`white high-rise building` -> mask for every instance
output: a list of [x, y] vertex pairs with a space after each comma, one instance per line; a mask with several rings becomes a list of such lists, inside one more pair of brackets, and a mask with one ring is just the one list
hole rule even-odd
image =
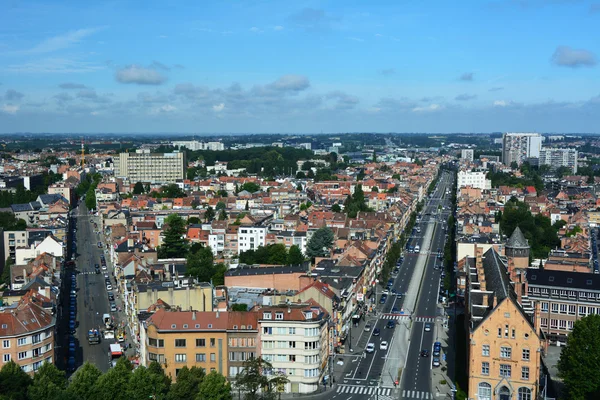
[[179, 147], [183, 147], [193, 151], [201, 150], [205, 150], [220, 151], [225, 150], [225, 147], [223, 143], [218, 141], [212, 142], [202, 142], [193, 140], [191, 141], [173, 141], [171, 146]]
[[468, 171], [460, 170], [457, 175], [457, 187], [458, 189], [469, 186], [473, 188], [477, 188], [483, 190], [487, 190], [491, 189], [491, 181], [486, 178], [486, 172], [480, 171]]
[[265, 246], [266, 240], [267, 228], [260, 226], [241, 226], [238, 230], [238, 254], [244, 251], [251, 250], [256, 250], [260, 246]]
[[578, 154], [577, 150], [573, 149], [547, 148], [543, 148], [540, 153], [539, 161], [539, 165], [547, 165], [554, 169], [561, 167], [569, 167], [575, 175], [577, 171], [577, 164]]
[[181, 152], [165, 153], [152, 153], [148, 150], [138, 150], [134, 153], [121, 153], [113, 158], [114, 166], [114, 173], [116, 177], [127, 178], [132, 182], [169, 183], [174, 183], [178, 180], [182, 180], [186, 178], [186, 170], [187, 166], [185, 153]]
[[474, 150], [472, 149], [462, 149], [461, 152], [461, 159], [464, 160], [471, 162], [473, 161], [474, 157]]
[[513, 162], [515, 162], [519, 165], [531, 158], [539, 158], [542, 144], [542, 136], [538, 133], [505, 133], [503, 136], [502, 146], [503, 144], [502, 154], [503, 158], [502, 159], [503, 163], [508, 166]]

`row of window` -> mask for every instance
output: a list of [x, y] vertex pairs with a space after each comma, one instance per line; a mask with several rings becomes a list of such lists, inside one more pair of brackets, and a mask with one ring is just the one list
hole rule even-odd
[[[547, 296], [549, 294], [553, 296], [557, 296], [575, 298], [578, 296], [581, 299], [600, 300], [600, 293], [594, 292], [587, 292], [581, 291], [577, 292], [572, 290], [566, 290], [552, 289], [550, 290], [543, 288], [542, 289], [534, 287], [529, 287], [529, 293], [534, 295], [539, 294]], [[591, 279], [589, 284], [591, 285]]]
[[[499, 373], [499, 377], [505, 377], [510, 378], [512, 374], [511, 368], [511, 364], [500, 364]], [[529, 380], [530, 372], [530, 368], [527, 366], [523, 366], [521, 369], [521, 380], [525, 381]], [[482, 362], [481, 369], [481, 374], [486, 376], [490, 376], [490, 362]]]
[[[492, 400], [492, 385], [486, 382], [482, 382], [478, 386], [477, 400]], [[524, 387], [520, 387], [517, 391], [517, 400], [532, 400], [532, 392], [530, 388]], [[511, 398], [511, 394], [509, 389], [505, 386], [498, 389], [498, 398], [502, 399], [506, 398], [507, 399]]]
[[[512, 359], [512, 348], [509, 346], [500, 346], [500, 358]], [[526, 361], [530, 361], [530, 348], [523, 348], [521, 354], [521, 359]], [[482, 356], [490, 357], [490, 345], [484, 344], [482, 347]]]
[[[319, 355], [313, 355], [307, 356], [284, 354], [263, 354], [262, 356], [264, 360], [271, 362], [297, 362], [295, 361], [301, 362], [303, 359], [305, 364], [320, 364], [321, 360]], [[231, 358], [231, 352], [230, 355]]]
[[[35, 334], [30, 336], [22, 337], [17, 339], [17, 346], [22, 346], [30, 344], [36, 344], [52, 336], [51, 330], [47, 330], [47, 331]], [[11, 347], [12, 340], [8, 339], [4, 339], [2, 342], [2, 348], [7, 349]]]
[[[570, 320], [566, 320], [550, 319], [550, 328], [568, 330], [572, 330], [574, 326], [574, 321]], [[541, 327], [543, 327], [547, 328], [548, 326], [548, 318], [542, 318], [541, 317], [540, 322]]]
[[[51, 350], [51, 344], [48, 344], [43, 347], [35, 348], [30, 351], [26, 351], [18, 352], [17, 356], [19, 360], [23, 360], [29, 358], [35, 358], [40, 357], [44, 354]], [[3, 362], [6, 363], [11, 361], [11, 353], [3, 353]]]
[[31, 364], [23, 365], [21, 365], [21, 368], [24, 372], [28, 372], [37, 371], [45, 362], [52, 363], [52, 357], [45, 358], [47, 359], [37, 361]]
[[549, 312], [549, 305], [552, 313], [558, 313], [563, 314], [576, 315], [576, 311], [578, 311], [578, 315], [583, 317], [592, 314], [600, 314], [600, 307], [586, 306], [577, 306], [573, 304], [550, 303], [546, 302], [541, 302], [541, 312]]
[[[301, 332], [301, 327], [297, 331], [296, 327], [263, 327], [263, 335], [294, 335]], [[320, 336], [320, 328], [304, 328], [304, 336]]]
[[[151, 361], [156, 361], [161, 364], [165, 364], [165, 358], [164, 354], [148, 353], [148, 359]], [[175, 354], [175, 362], [179, 363], [183, 363], [187, 362], [187, 354]], [[195, 356], [195, 362], [206, 362], [207, 358], [206, 357], [206, 353], [196, 353]], [[210, 353], [210, 362], [216, 362], [216, 353]]]
[[[161, 348], [165, 347], [164, 344], [164, 339], [160, 339], [148, 338], [148, 345], [152, 347], [156, 347]], [[175, 339], [175, 347], [182, 348], [187, 347], [187, 339]], [[206, 347], [206, 339], [196, 339], [195, 342], [196, 347]], [[216, 338], [209, 338], [210, 347], [216, 347]]]
[[256, 346], [256, 342], [255, 338], [229, 338], [229, 342], [228, 340], [229, 347], [254, 347]]
[[255, 352], [229, 352], [229, 360], [232, 361], [245, 361], [250, 359], [255, 358], [256, 355]]

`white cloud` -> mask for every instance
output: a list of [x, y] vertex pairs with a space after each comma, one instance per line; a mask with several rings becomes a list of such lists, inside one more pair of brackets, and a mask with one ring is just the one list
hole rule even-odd
[[278, 25], [273, 28], [276, 31], [280, 31], [284, 30], [284, 27], [280, 25]]
[[127, 84], [132, 83], [143, 85], [159, 85], [166, 81], [166, 77], [154, 69], [144, 67], [136, 65], [132, 65], [116, 70], [115, 77], [118, 82]]
[[0, 111], [4, 112], [5, 113], [14, 115], [15, 114], [19, 111], [20, 107], [17, 105], [7, 104], [5, 104], [0, 107]]
[[250, 30], [250, 32], [257, 33], [261, 33], [264, 31], [257, 27], [252, 27], [248, 30]]
[[348, 37], [348, 39], [356, 42], [363, 43], [365, 42], [365, 40], [361, 38], [353, 37]]
[[431, 112], [438, 111], [444, 109], [444, 106], [437, 104], [433, 103], [435, 104], [430, 104], [429, 106], [421, 107], [416, 107], [411, 110], [414, 112]]
[[100, 114], [100, 112], [98, 111], [93, 111], [89, 113], [92, 114], [90, 115], [96, 116]]
[[48, 53], [64, 49], [81, 42], [85, 38], [104, 28], [87, 28], [85, 29], [80, 29], [68, 32], [64, 34], [55, 36], [44, 40], [37, 45], [30, 49], [21, 51], [18, 53], [25, 54], [37, 54]]
[[509, 104], [504, 100], [496, 100], [493, 102], [493, 106], [498, 107], [505, 107]]
[[158, 109], [162, 112], [172, 112], [176, 110], [177, 108], [169, 104], [167, 104], [162, 106]]
[[215, 105], [212, 106], [212, 110], [215, 112], [220, 112], [224, 110], [225, 106], [224, 102], [219, 104]]
[[551, 59], [554, 64], [558, 66], [563, 66], [572, 68], [585, 67], [591, 67], [597, 64], [596, 56], [590, 51], [583, 49], [574, 49], [568, 46], [558, 46], [553, 54]]
[[52, 57], [25, 63], [23, 64], [13, 64], [5, 68], [5, 72], [20, 73], [18, 74], [27, 73], [79, 73], [92, 72], [104, 69], [106, 67], [94, 63], [65, 58], [56, 58]]
[[290, 74], [282, 76], [274, 82], [266, 86], [269, 88], [280, 91], [301, 91], [306, 89], [310, 86], [310, 82], [306, 76]]

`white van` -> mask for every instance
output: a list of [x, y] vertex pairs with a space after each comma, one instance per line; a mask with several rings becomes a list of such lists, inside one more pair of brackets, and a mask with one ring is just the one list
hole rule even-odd
[[420, 246], [418, 245], [416, 245], [414, 251], [416, 252], [414, 253], [419, 253], [420, 251]]

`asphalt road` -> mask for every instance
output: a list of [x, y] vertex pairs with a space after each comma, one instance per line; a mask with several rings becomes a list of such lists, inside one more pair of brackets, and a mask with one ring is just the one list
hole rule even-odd
[[109, 312], [109, 304], [104, 279], [104, 271], [100, 274], [96, 274], [94, 270], [94, 264], [100, 264], [100, 256], [102, 249], [98, 248], [99, 235], [95, 233], [93, 222], [99, 222], [97, 217], [89, 216], [85, 205], [82, 201], [78, 208], [74, 209], [73, 214], [76, 215], [77, 239], [76, 269], [77, 273], [77, 329], [75, 335], [77, 347], [76, 352], [76, 369], [85, 361], [95, 364], [101, 371], [107, 371], [109, 367], [108, 355], [110, 342], [115, 344], [115, 340], [106, 341], [102, 339], [100, 344], [90, 345], [87, 339], [87, 333], [89, 329], [103, 327], [102, 315]]
[[[431, 349], [433, 345], [433, 326], [435, 321], [439, 289], [440, 269], [433, 270], [434, 265], [440, 266], [441, 262], [435, 255], [427, 255], [425, 270], [416, 305], [415, 310], [404, 309], [404, 299], [391, 294], [384, 304], [380, 304], [382, 288], [378, 286], [376, 294], [377, 314], [367, 316], [367, 322], [371, 325], [369, 330], [351, 329], [351, 336], [359, 335], [358, 343], [353, 354], [344, 356], [346, 366], [342, 382], [338, 382], [334, 394], [326, 393], [315, 397], [345, 400], [376, 398], [383, 400], [397, 398], [401, 390], [396, 391], [389, 387], [381, 387], [380, 383], [385, 363], [390, 351], [380, 349], [381, 342], [386, 341], [389, 349], [393, 346], [408, 346], [404, 343], [394, 343], [396, 328], [385, 328], [389, 321], [394, 320], [397, 328], [399, 324], [411, 325], [411, 342], [419, 345], [411, 344], [400, 388], [415, 396], [406, 398], [427, 398], [431, 398], [431, 358], [421, 359], [419, 355], [421, 346]], [[449, 209], [443, 215], [437, 215], [439, 205], [443, 204], [446, 188], [452, 188], [448, 175], [441, 177], [436, 191], [423, 210], [423, 218], [416, 225], [422, 231], [410, 237], [408, 245], [423, 247], [426, 231], [429, 224], [434, 225], [431, 251], [436, 253], [438, 248], [443, 250], [445, 241], [445, 233], [442, 227], [442, 222], [447, 220]], [[412, 277], [420, 255], [404, 251], [404, 260], [399, 266], [399, 272], [394, 278], [393, 288], [400, 293], [408, 292]], [[368, 343], [373, 343], [376, 350], [372, 353], [366, 353], [365, 348]], [[431, 323], [432, 332], [423, 333], [424, 323]], [[379, 336], [372, 335], [376, 327], [380, 332]], [[400, 313], [392, 314], [392, 308], [397, 308]]]

